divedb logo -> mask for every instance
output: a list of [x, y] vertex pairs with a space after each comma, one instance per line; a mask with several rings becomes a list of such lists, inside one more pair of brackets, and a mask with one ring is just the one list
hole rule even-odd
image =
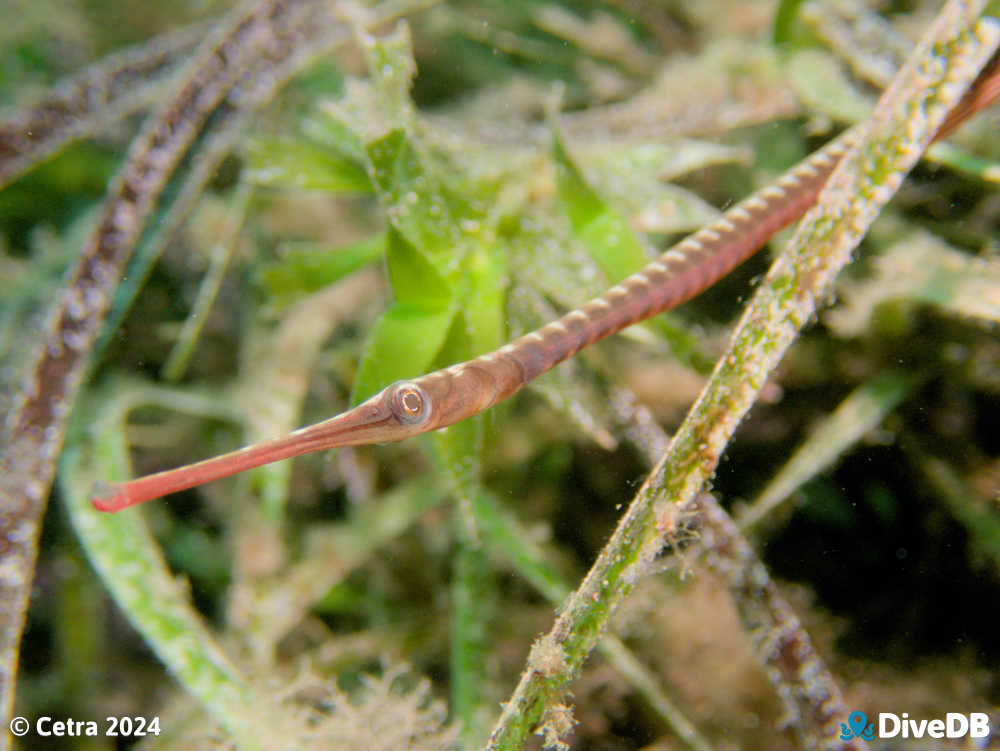
[[850, 740], [856, 737], [868, 741], [874, 740], [874, 723], [868, 723], [867, 717], [864, 712], [854, 711], [849, 715], [847, 724], [841, 722], [841, 740]]
[[884, 712], [878, 714], [877, 724], [869, 721], [864, 712], [854, 711], [848, 717], [848, 723], [841, 723], [840, 739], [845, 741], [855, 738], [871, 741], [877, 737], [882, 739], [895, 738], [931, 739], [954, 738], [984, 738], [990, 735], [989, 715], [985, 713], [947, 713], [944, 719], [911, 719], [908, 713], [897, 714]]

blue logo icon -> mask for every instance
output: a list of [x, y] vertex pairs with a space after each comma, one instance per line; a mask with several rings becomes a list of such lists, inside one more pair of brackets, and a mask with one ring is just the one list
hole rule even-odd
[[848, 724], [841, 723], [841, 730], [840, 739], [845, 741], [856, 737], [867, 741], [871, 741], [875, 739], [874, 728], [874, 723], [868, 723], [865, 713], [858, 711], [854, 711], [848, 717]]

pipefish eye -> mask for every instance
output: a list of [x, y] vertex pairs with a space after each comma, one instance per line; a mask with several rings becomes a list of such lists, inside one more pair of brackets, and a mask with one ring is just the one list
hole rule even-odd
[[421, 424], [429, 418], [431, 410], [429, 401], [427, 396], [421, 387], [414, 383], [408, 382], [401, 382], [395, 386], [391, 399], [391, 405], [393, 413], [401, 422], [411, 425]]

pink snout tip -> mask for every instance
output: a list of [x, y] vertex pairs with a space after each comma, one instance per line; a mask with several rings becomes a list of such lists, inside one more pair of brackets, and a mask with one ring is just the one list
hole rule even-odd
[[95, 484], [91, 494], [94, 509], [105, 512], [116, 512], [133, 504], [124, 485], [100, 481]]

